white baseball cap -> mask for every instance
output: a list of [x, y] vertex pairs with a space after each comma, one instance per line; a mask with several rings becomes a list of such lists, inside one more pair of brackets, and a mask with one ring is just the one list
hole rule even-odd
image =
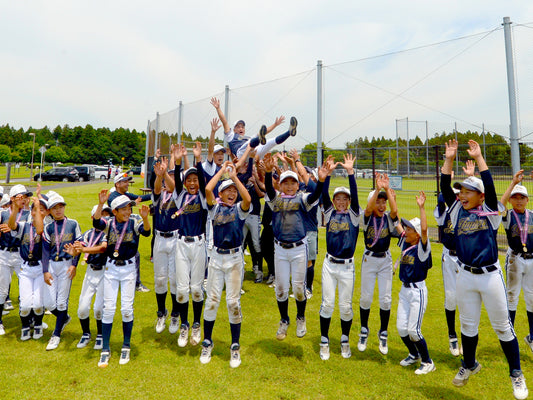
[[226, 153], [226, 149], [221, 145], [217, 144], [214, 146], [213, 153], [213, 154], [218, 152], [221, 151], [224, 153]]
[[61, 204], [66, 205], [66, 203], [63, 197], [57, 194], [54, 195], [49, 197], [48, 200], [48, 209], [50, 209], [52, 208], [56, 205]]
[[511, 197], [516, 194], [519, 194], [529, 198], [527, 189], [525, 186], [521, 185], [516, 185], [513, 189], [510, 195], [510, 197]]
[[236, 186], [235, 182], [232, 181], [234, 180], [228, 179], [227, 179], [223, 181], [222, 182], [219, 186], [218, 191], [219, 193], [223, 191], [233, 185], [234, 186]]
[[3, 195], [4, 194], [4, 190], [3, 186], [0, 186], [0, 195]]
[[287, 170], [289, 171], [284, 171], [281, 175], [279, 181], [280, 185], [285, 179], [289, 178], [292, 178], [296, 180], [297, 182], [299, 181], [298, 176], [295, 171]]
[[11, 199], [9, 195], [4, 193], [0, 200], [0, 207], [2, 207], [10, 203]]
[[471, 176], [467, 178], [461, 183], [458, 182], [454, 183], [453, 187], [457, 189], [461, 189], [461, 187], [463, 187], [469, 190], [472, 190], [477, 191], [481, 193], [484, 193], [484, 185], [481, 179], [476, 177]]
[[404, 218], [401, 219], [402, 225], [407, 226], [415, 230], [420, 237], [421, 235], [421, 222], [419, 218], [417, 217], [414, 218], [410, 220], [408, 220]]
[[342, 186], [340, 187], [335, 188], [333, 195], [333, 199], [335, 196], [336, 195], [340, 193], [343, 193], [350, 197], [351, 197], [351, 195], [349, 189], [345, 187]]
[[117, 174], [114, 178], [114, 183], [116, 184], [123, 181], [129, 181], [133, 178], [126, 173], [120, 173], [122, 174]]
[[28, 195], [32, 196], [32, 192], [29, 192], [22, 184], [18, 184], [11, 187], [9, 195], [11, 197], [15, 197], [19, 195], [24, 195], [24, 196]]
[[110, 205], [112, 210], [116, 210], [127, 206], [128, 204], [132, 206], [136, 205], [136, 202], [125, 195], [120, 195], [113, 200]]
[[[109, 206], [105, 205], [104, 204], [101, 211], [108, 211], [111, 215], [112, 213], [111, 208]], [[91, 211], [91, 217], [93, 217], [96, 212], [98, 205], [94, 205]]]
[[245, 126], [245, 121], [243, 120], [239, 120], [235, 121], [235, 122], [233, 126], [234, 126], [234, 127], [238, 125], [239, 124], [243, 124], [241, 125]]

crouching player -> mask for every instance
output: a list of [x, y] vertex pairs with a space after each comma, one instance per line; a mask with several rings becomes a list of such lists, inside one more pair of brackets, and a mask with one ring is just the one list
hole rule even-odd
[[33, 333], [33, 339], [40, 339], [43, 335], [43, 331], [42, 322], [44, 310], [43, 301], [43, 289], [44, 283], [42, 266], [41, 262], [42, 254], [42, 240], [41, 236], [44, 227], [43, 220], [47, 213], [46, 200], [34, 197], [31, 209], [31, 221], [23, 222], [17, 222], [17, 214], [19, 213], [18, 202], [14, 202], [12, 212], [8, 221], [8, 226], [12, 231], [12, 235], [16, 236], [20, 241], [20, 255], [22, 259], [19, 276], [20, 311], [20, 315], [22, 327], [21, 334], [21, 340], [25, 341], [31, 338], [30, 326], [32, 317], [34, 322]]
[[398, 224], [396, 228], [401, 237], [398, 244], [401, 249], [399, 278], [402, 283], [399, 298], [397, 317], [397, 328], [401, 338], [409, 351], [409, 355], [399, 363], [403, 366], [409, 366], [421, 359], [421, 366], [415, 370], [415, 375], [426, 374], [435, 370], [435, 366], [429, 355], [427, 344], [421, 332], [421, 325], [427, 305], [427, 288], [425, 284], [428, 269], [432, 267], [431, 249], [428, 234], [427, 218], [425, 211], [426, 196], [422, 190], [416, 198], [417, 204], [420, 210], [420, 218], [414, 218], [410, 220], [402, 219], [402, 225]]
[[[359, 220], [360, 212], [357, 189], [353, 168], [354, 158], [351, 154], [346, 154], [341, 165], [347, 170], [350, 189], [339, 187], [335, 189], [332, 203], [328, 192], [330, 177], [328, 176], [323, 187], [322, 197], [326, 226], [326, 233], [327, 253], [324, 259], [322, 271], [322, 302], [320, 310], [320, 323], [321, 333], [320, 356], [323, 361], [329, 359], [329, 337], [328, 333], [335, 302], [335, 292], [338, 285], [339, 299], [339, 307], [342, 333], [341, 340], [341, 354], [345, 359], [351, 356], [349, 337], [353, 316], [352, 302], [355, 276], [353, 258], [359, 231]], [[336, 163], [331, 162], [327, 164], [329, 174], [335, 167]]]
[[121, 291], [121, 305], [123, 332], [124, 339], [120, 357], [119, 364], [127, 364], [130, 360], [130, 343], [133, 324], [133, 305], [135, 292], [136, 274], [135, 256], [138, 250], [140, 235], [149, 236], [151, 228], [148, 218], [150, 208], [144, 204], [140, 209], [140, 216], [132, 213], [132, 207], [136, 202], [123, 195], [116, 197], [111, 203], [111, 208], [114, 216], [108, 220], [101, 219], [101, 211], [109, 196], [108, 190], [102, 190], [99, 194], [99, 203], [93, 218], [93, 227], [104, 232], [108, 238], [106, 253], [107, 258], [104, 274], [104, 308], [102, 322], [103, 346], [98, 366], [104, 368], [108, 366], [110, 357], [110, 339], [115, 311], [119, 286]]

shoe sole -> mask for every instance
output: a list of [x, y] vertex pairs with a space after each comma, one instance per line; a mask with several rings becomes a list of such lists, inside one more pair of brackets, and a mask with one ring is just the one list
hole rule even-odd
[[530, 348], [530, 349], [533, 353], [533, 342], [529, 342], [528, 340], [528, 336], [527, 335], [524, 339], [524, 340], [529, 348]]
[[467, 378], [463, 380], [455, 380], [455, 377], [452, 381], [452, 384], [457, 387], [461, 387], [466, 385], [468, 382], [470, 376], [471, 376], [478, 373], [481, 369], [481, 364], [478, 363], [478, 366], [472, 371], [471, 372], [468, 378]]
[[267, 129], [265, 125], [262, 125], [259, 132], [259, 138], [261, 146], [266, 144], [266, 139]]
[[290, 127], [289, 132], [291, 136], [295, 136], [296, 135], [296, 131], [297, 125], [298, 123], [296, 118], [295, 117], [291, 117], [290, 122]]

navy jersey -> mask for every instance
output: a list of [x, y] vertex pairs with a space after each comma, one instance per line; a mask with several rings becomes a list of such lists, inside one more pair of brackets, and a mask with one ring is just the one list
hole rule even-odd
[[441, 243], [449, 250], [456, 250], [454, 231], [450, 218], [450, 216], [446, 211], [446, 204], [443, 197], [442, 193], [438, 195], [437, 205], [434, 211], [434, 216], [437, 222], [438, 227], [441, 240]]
[[[108, 258], [124, 260], [127, 260], [135, 256], [138, 250], [140, 234], [146, 237], [150, 235], [150, 229], [145, 230], [142, 218], [136, 214], [132, 214], [126, 222], [118, 222], [115, 217], [108, 219], [93, 219], [93, 227], [99, 230], [103, 230], [107, 237], [108, 246], [105, 254]], [[123, 231], [125, 232], [121, 243], [118, 250], [119, 255], [115, 258], [114, 254], [116, 245]]]
[[[15, 235], [11, 235], [10, 233], [0, 233], [0, 247], [19, 247], [21, 242], [19, 237]], [[19, 224], [28, 220], [30, 216], [30, 212], [27, 210], [20, 210], [17, 216], [16, 220]], [[3, 210], [0, 214], [0, 224], [5, 224], [7, 225], [9, 218], [11, 214], [11, 209], [6, 209], [8, 210]]]
[[399, 277], [400, 280], [405, 283], [412, 283], [424, 281], [427, 277], [428, 270], [432, 267], [431, 248], [429, 238], [425, 246], [420, 239], [417, 244], [413, 246], [405, 241], [405, 236], [402, 236], [399, 241], [398, 244], [402, 251], [400, 262]]
[[250, 195], [251, 199], [251, 208], [250, 215], [255, 215], [259, 216], [261, 211], [261, 204], [260, 200], [261, 198], [257, 193], [255, 187], [255, 185], [251, 182], [246, 183], [246, 188]]
[[[19, 222], [17, 226], [17, 230], [11, 233], [14, 235], [20, 240], [20, 252], [21, 258], [25, 261], [38, 261], [42, 259], [42, 235], [37, 235], [35, 228], [31, 222], [27, 221], [23, 222]], [[33, 248], [32, 245], [32, 240], [33, 242]]]
[[[318, 216], [317, 218], [318, 210], [322, 199], [319, 199], [318, 203], [312, 207], [306, 215], [304, 221], [306, 231], [318, 231]], [[300, 186], [301, 190], [311, 194], [315, 190], [317, 185], [313, 180], [309, 179], [307, 185], [301, 183]]]
[[197, 163], [196, 166], [199, 185], [198, 191], [196, 195], [190, 195], [184, 186], [180, 175], [181, 165], [177, 165], [175, 171], [175, 190], [173, 196], [174, 200], [180, 215], [176, 218], [180, 234], [186, 236], [198, 236], [205, 233], [206, 229], [207, 213], [207, 203], [205, 197], [205, 185], [204, 172], [202, 163]]
[[168, 232], [177, 231], [179, 224], [179, 218], [172, 218], [178, 209], [174, 200], [173, 194], [164, 190], [159, 194], [152, 193], [152, 199], [154, 207], [154, 229], [161, 232]]
[[[509, 210], [502, 216], [502, 224], [505, 229], [509, 247], [514, 251], [518, 253], [524, 253], [520, 230], [525, 229], [526, 213], [517, 213]], [[528, 210], [528, 222], [525, 246], [528, 248], [526, 252], [530, 253], [533, 252], [533, 211]], [[516, 216], [517, 216], [521, 226], [517, 223]]]
[[[390, 212], [386, 211], [381, 218], [372, 214], [368, 217], [364, 216], [363, 223], [365, 248], [375, 253], [388, 251], [390, 246], [391, 237], [398, 237], [395, 227], [399, 222], [398, 217], [394, 221], [390, 216]], [[376, 235], [379, 231], [379, 237], [376, 241]]]
[[250, 138], [246, 136], [235, 133], [232, 128], [229, 133], [225, 133], [225, 135], [228, 146], [233, 154], [234, 155], [236, 156], [238, 152], [239, 148], [240, 148], [250, 140]]
[[65, 244], [70, 244], [75, 242], [81, 240], [81, 232], [80, 227], [77, 221], [66, 217], [59, 221], [55, 220], [45, 225], [43, 233], [43, 256], [42, 260], [43, 264], [43, 272], [47, 272], [48, 270], [49, 261], [54, 261], [59, 259], [68, 260], [72, 260], [72, 265], [77, 265], [80, 256], [74, 258], [64, 251]]
[[[108, 241], [104, 231], [100, 231], [93, 228], [84, 233], [82, 236], [81, 241], [84, 247], [92, 247], [100, 245]], [[82, 257], [87, 256], [86, 263], [97, 266], [101, 266], [105, 265], [107, 258], [106, 253], [97, 253], [95, 254], [82, 254]]]
[[[132, 193], [128, 192], [127, 192], [123, 194], [132, 200], [136, 200], [137, 198], [141, 198], [141, 202], [147, 201], [151, 199], [151, 195], [150, 194], [142, 195], [136, 195]], [[110, 192], [108, 200], [108, 205], [111, 206], [112, 201], [117, 197], [118, 197], [122, 194], [115, 190]]]
[[[204, 175], [204, 181], [206, 185], [216, 174], [220, 169], [222, 167], [215, 165], [214, 161], [208, 162], [210, 161], [204, 161], [202, 164], [203, 171]], [[216, 184], [214, 189], [213, 190], [213, 195], [216, 197], [214, 198], [218, 197], [218, 189], [222, 181], [219, 180]]]
[[245, 220], [249, 213], [249, 210], [247, 211], [242, 210], [240, 202], [231, 206], [220, 204], [216, 204], [209, 209], [209, 217], [212, 224], [213, 243], [215, 247], [223, 249], [230, 249], [242, 246], [243, 240], [243, 228]]

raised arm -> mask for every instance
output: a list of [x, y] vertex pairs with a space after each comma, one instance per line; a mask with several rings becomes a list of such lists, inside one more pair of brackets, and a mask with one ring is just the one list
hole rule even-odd
[[390, 216], [393, 220], [397, 218], [398, 213], [398, 209], [396, 201], [396, 197], [394, 192], [390, 187], [390, 182], [387, 174], [383, 174], [382, 177], [383, 187], [386, 191], [390, 209]]
[[421, 239], [423, 244], [425, 245], [427, 244], [428, 236], [428, 230], [427, 219], [425, 209], [425, 205], [426, 197], [424, 192], [420, 191], [418, 196], [416, 196], [417, 206], [418, 204], [420, 212], [421, 232]]
[[[472, 160], [467, 160], [466, 163], [465, 167], [463, 167], [463, 171], [468, 177], [473, 176], [474, 176], [475, 172], [475, 162]], [[453, 174], [452, 177], [453, 179]]]
[[485, 202], [488, 207], [493, 210], [497, 210], [498, 205], [498, 201], [496, 192], [492, 178], [491, 174], [485, 161], [482, 154], [481, 149], [478, 143], [472, 140], [469, 140], [469, 149], [467, 149], [468, 154], [476, 161], [485, 189]]
[[[154, 195], [160, 195], [162, 190], [163, 179], [167, 176], [168, 176], [167, 170], [168, 164], [166, 157], [162, 157], [160, 162], [154, 165], [154, 172], [156, 176], [156, 178], [154, 184], [153, 191]], [[170, 177], [169, 175], [169, 179], [170, 181]]]
[[300, 155], [298, 153], [296, 149], [291, 149], [289, 153], [294, 161], [294, 165], [298, 173], [302, 178], [303, 181], [305, 185], [307, 185], [309, 180], [309, 175], [305, 169], [300, 159]]
[[511, 182], [505, 192], [502, 196], [500, 201], [505, 207], [510, 197], [510, 195], [515, 186], [521, 182], [523, 178], [523, 176], [524, 170], [519, 170], [513, 177], [512, 181]]
[[455, 140], [449, 140], [445, 145], [445, 160], [444, 164], [441, 169], [441, 190], [447, 205], [450, 206], [455, 202], [456, 196], [451, 187], [451, 177], [453, 169], [453, 163], [457, 153], [458, 147], [458, 142]]
[[373, 194], [369, 199], [367, 203], [367, 205], [364, 212], [365, 217], [369, 217], [371, 216], [377, 200], [380, 191], [381, 191], [382, 187], [382, 183], [381, 174], [376, 174], [376, 178], [375, 180], [376, 184], [376, 188], [373, 192]]
[[101, 220], [101, 213], [103, 206], [107, 201], [109, 197], [109, 191], [106, 189], [102, 189], [104, 190], [101, 190], [98, 196], [99, 201], [98, 206], [93, 217], [93, 227], [99, 230], [104, 230], [106, 226], [105, 222]]
[[213, 118], [211, 122], [211, 132], [208, 144], [208, 150], [207, 159], [209, 163], [213, 163], [213, 158], [215, 142], [215, 135], [216, 131], [222, 126], [218, 123], [221, 121], [217, 118]]
[[234, 165], [229, 170], [229, 176], [235, 184], [240, 195], [242, 199], [241, 204], [241, 209], [244, 211], [248, 211], [250, 207], [251, 201], [251, 197], [249, 193], [246, 188], [238, 178], [237, 175], [237, 170]]
[[274, 168], [275, 163], [274, 158], [270, 153], [267, 153], [263, 159], [263, 163], [265, 170], [265, 187], [267, 196], [270, 201], [276, 196], [276, 192], [273, 186], [272, 177], [272, 172]]
[[224, 133], [228, 133], [231, 129], [228, 122], [227, 121], [226, 117], [220, 107], [220, 102], [217, 98], [213, 97], [210, 102], [217, 112], [218, 117], [223, 126], [224, 130]]
[[278, 117], [275, 121], [271, 126], [267, 127], [267, 134], [269, 133], [273, 130], [278, 126], [282, 124], [285, 120], [285, 118], [282, 114], [282, 116]]
[[226, 161], [219, 170], [208, 183], [205, 188], [206, 193], [206, 200], [208, 204], [212, 206], [216, 204], [216, 199], [213, 192], [216, 186], [216, 185], [222, 176], [226, 171], [226, 170], [229, 164], [230, 166], [230, 161]]

